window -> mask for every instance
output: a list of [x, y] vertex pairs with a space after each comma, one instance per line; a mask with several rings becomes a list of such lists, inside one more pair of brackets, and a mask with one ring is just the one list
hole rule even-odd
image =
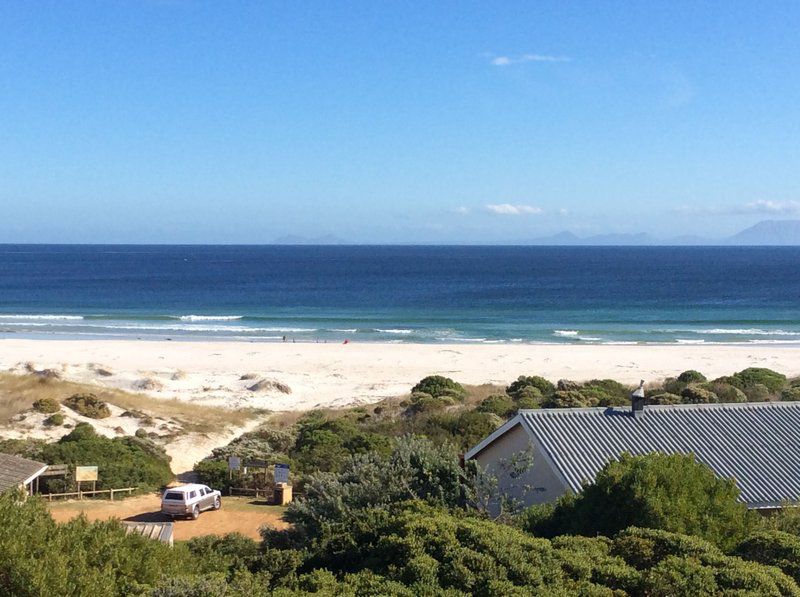
[[169, 492], [165, 494], [163, 499], [167, 500], [178, 501], [183, 501], [184, 494], [177, 492]]
[[189, 492], [188, 497], [189, 499], [193, 499], [197, 496], [196, 491], [191, 491], [192, 492]]

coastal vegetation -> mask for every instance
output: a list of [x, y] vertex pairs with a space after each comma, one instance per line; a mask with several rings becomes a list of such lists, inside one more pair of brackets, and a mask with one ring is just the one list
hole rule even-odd
[[[97, 489], [135, 487], [142, 491], [155, 490], [164, 486], [172, 480], [168, 457], [161, 448], [148, 439], [128, 436], [110, 439], [96, 433], [90, 424], [82, 422], [56, 442], [50, 443], [40, 440], [0, 440], [0, 452], [14, 454], [49, 464], [98, 465]], [[40, 479], [40, 491], [54, 493], [73, 490], [72, 467], [66, 477], [44, 477]]]
[[[215, 451], [195, 468], [202, 480], [221, 489], [229, 484], [228, 456], [291, 465], [294, 485], [303, 495], [286, 509], [287, 530], [264, 528], [260, 543], [239, 535], [195, 539], [169, 548], [124, 532], [116, 523], [89, 523], [83, 518], [57, 526], [36, 498], [17, 505], [9, 496], [0, 497], [0, 548], [6, 556], [0, 564], [0, 593], [24, 595], [66, 594], [187, 596], [201, 594], [226, 595], [442, 595], [588, 594], [595, 595], [800, 595], [800, 514], [789, 508], [766, 518], [745, 510], [734, 482], [716, 477], [709, 468], [684, 455], [625, 456], [606, 464], [593, 484], [550, 505], [508, 509], [499, 517], [485, 510], [485, 492], [496, 492], [497, 485], [472, 463], [463, 466], [458, 456], [522, 408], [562, 408], [570, 406], [629, 406], [631, 387], [609, 379], [551, 382], [536, 376], [523, 376], [506, 386], [467, 386], [445, 378], [425, 378], [407, 396], [385, 400], [375, 405], [270, 417], [263, 424]], [[58, 442], [0, 441], [0, 450], [51, 462], [97, 461], [108, 486], [135, 484], [143, 489], [163, 486], [171, 477], [166, 455], [146, 437], [104, 438], [88, 424], [80, 424]], [[736, 402], [757, 397], [769, 400], [791, 399], [800, 384], [765, 369], [751, 369], [711, 381], [694, 371], [646, 387], [646, 399], [650, 404]], [[254, 474], [233, 480], [237, 483], [263, 483]], [[30, 564], [34, 552], [45, 567]], [[31, 529], [23, 540], [20, 523]]]

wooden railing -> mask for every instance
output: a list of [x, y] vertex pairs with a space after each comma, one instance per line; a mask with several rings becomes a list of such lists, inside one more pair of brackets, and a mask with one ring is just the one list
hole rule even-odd
[[53, 501], [54, 498], [65, 498], [76, 497], [80, 500], [84, 500], [84, 496], [98, 497], [97, 496], [103, 494], [108, 494], [112, 502], [114, 500], [115, 494], [121, 493], [126, 493], [129, 495], [139, 488], [129, 487], [126, 488], [98, 490], [80, 491], [60, 493], [36, 494], [49, 501]]
[[230, 487], [227, 493], [231, 496], [240, 495], [253, 496], [257, 498], [263, 497], [271, 499], [274, 497], [274, 489], [270, 488], [264, 489], [242, 488], [236, 488]]

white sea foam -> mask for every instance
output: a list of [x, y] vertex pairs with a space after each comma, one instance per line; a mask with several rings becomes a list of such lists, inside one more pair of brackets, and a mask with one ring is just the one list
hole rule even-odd
[[231, 321], [238, 320], [242, 319], [242, 316], [228, 315], [184, 315], [177, 318], [183, 321]]
[[599, 337], [583, 336], [579, 336], [578, 339], [582, 341], [591, 342], [597, 342], [602, 340], [603, 339]]
[[375, 331], [377, 332], [391, 334], [402, 334], [404, 335], [411, 334], [415, 331], [411, 329], [380, 329], [376, 328]]
[[796, 332], [783, 330], [767, 330], [759, 328], [710, 328], [708, 329], [671, 329], [655, 330], [656, 332], [671, 333], [690, 333], [702, 335], [749, 335], [772, 336], [800, 336], [800, 332]]
[[82, 320], [83, 316], [71, 315], [12, 315], [0, 315], [0, 320], [71, 320]]
[[681, 339], [679, 338], [674, 341], [679, 344], [704, 344], [706, 340], [700, 339]]
[[350, 328], [346, 329], [333, 329], [329, 330], [332, 332], [349, 333], [355, 333], [359, 330], [356, 328]]
[[485, 343], [491, 342], [485, 338], [469, 338], [447, 337], [440, 337], [435, 339], [439, 341], [446, 342]]
[[555, 336], [564, 337], [573, 337], [578, 336], [579, 332], [576, 330], [555, 330], [554, 333]]

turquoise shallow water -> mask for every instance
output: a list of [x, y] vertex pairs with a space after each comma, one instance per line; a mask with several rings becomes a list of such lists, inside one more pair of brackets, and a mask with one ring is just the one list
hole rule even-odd
[[0, 245], [0, 337], [158, 338], [263, 341], [378, 341], [408, 342], [707, 343], [800, 344], [800, 248], [646, 247], [538, 247], [258, 246], [34, 246]]

